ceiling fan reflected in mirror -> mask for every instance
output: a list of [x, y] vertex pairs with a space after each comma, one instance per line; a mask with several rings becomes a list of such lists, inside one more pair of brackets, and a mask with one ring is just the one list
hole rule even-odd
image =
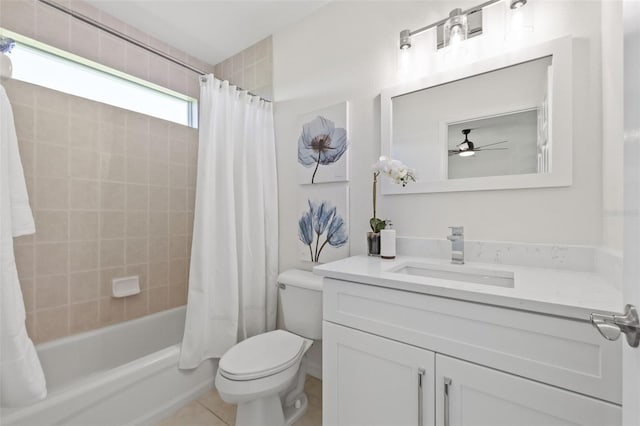
[[448, 156], [458, 155], [462, 157], [469, 157], [475, 155], [476, 152], [482, 151], [501, 150], [505, 150], [509, 148], [488, 148], [488, 147], [500, 144], [506, 143], [509, 141], [502, 141], [489, 144], [478, 147], [475, 146], [473, 142], [468, 139], [468, 135], [475, 129], [463, 129], [462, 133], [465, 137], [464, 141], [457, 145], [456, 149], [448, 150]]

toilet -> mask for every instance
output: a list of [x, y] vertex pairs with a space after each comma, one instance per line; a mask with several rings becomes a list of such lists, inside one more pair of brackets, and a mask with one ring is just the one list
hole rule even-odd
[[237, 404], [236, 426], [281, 426], [290, 425], [300, 418], [306, 411], [308, 402], [304, 389], [306, 374], [306, 353], [315, 340], [322, 339], [322, 278], [310, 272], [298, 270], [288, 270], [279, 275], [278, 282], [282, 329], [277, 330], [251, 337], [235, 345], [221, 357], [215, 380], [215, 386], [220, 396], [225, 402]]

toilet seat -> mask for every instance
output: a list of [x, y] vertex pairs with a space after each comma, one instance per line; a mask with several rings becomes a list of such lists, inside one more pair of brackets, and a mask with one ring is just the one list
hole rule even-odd
[[300, 360], [308, 347], [306, 339], [292, 333], [282, 330], [276, 330], [252, 337], [236, 345], [224, 354], [219, 363], [219, 373], [228, 380], [239, 381], [246, 381], [258, 379], [274, 375], [284, 371], [297, 364]]

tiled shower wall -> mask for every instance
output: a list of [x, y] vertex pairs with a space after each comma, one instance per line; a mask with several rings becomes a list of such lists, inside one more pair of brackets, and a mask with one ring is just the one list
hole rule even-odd
[[[34, 341], [41, 342], [115, 323], [184, 304], [186, 300], [197, 160], [197, 130], [17, 81], [6, 81], [5, 86], [14, 109], [20, 149], [37, 230], [36, 235], [15, 239], [15, 250], [27, 311], [27, 328]], [[99, 31], [34, 0], [1, 0], [0, 5], [0, 26], [197, 98], [198, 82], [194, 74]], [[202, 68], [212, 68], [135, 30], [81, 2], [62, 3]], [[119, 300], [111, 297], [111, 278], [140, 275], [142, 293]]]
[[273, 100], [273, 68], [272, 37], [270, 36], [216, 65], [214, 69], [214, 75], [218, 78], [224, 80], [228, 80], [244, 89], [269, 100]]

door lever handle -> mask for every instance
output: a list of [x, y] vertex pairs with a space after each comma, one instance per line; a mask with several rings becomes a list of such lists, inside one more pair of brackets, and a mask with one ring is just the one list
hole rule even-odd
[[625, 308], [625, 312], [623, 315], [609, 314], [603, 314], [593, 313], [590, 315], [592, 324], [596, 327], [602, 336], [608, 340], [614, 341], [618, 339], [620, 334], [624, 333], [627, 341], [630, 346], [635, 348], [640, 345], [640, 320], [636, 308], [632, 305], [628, 304]]

